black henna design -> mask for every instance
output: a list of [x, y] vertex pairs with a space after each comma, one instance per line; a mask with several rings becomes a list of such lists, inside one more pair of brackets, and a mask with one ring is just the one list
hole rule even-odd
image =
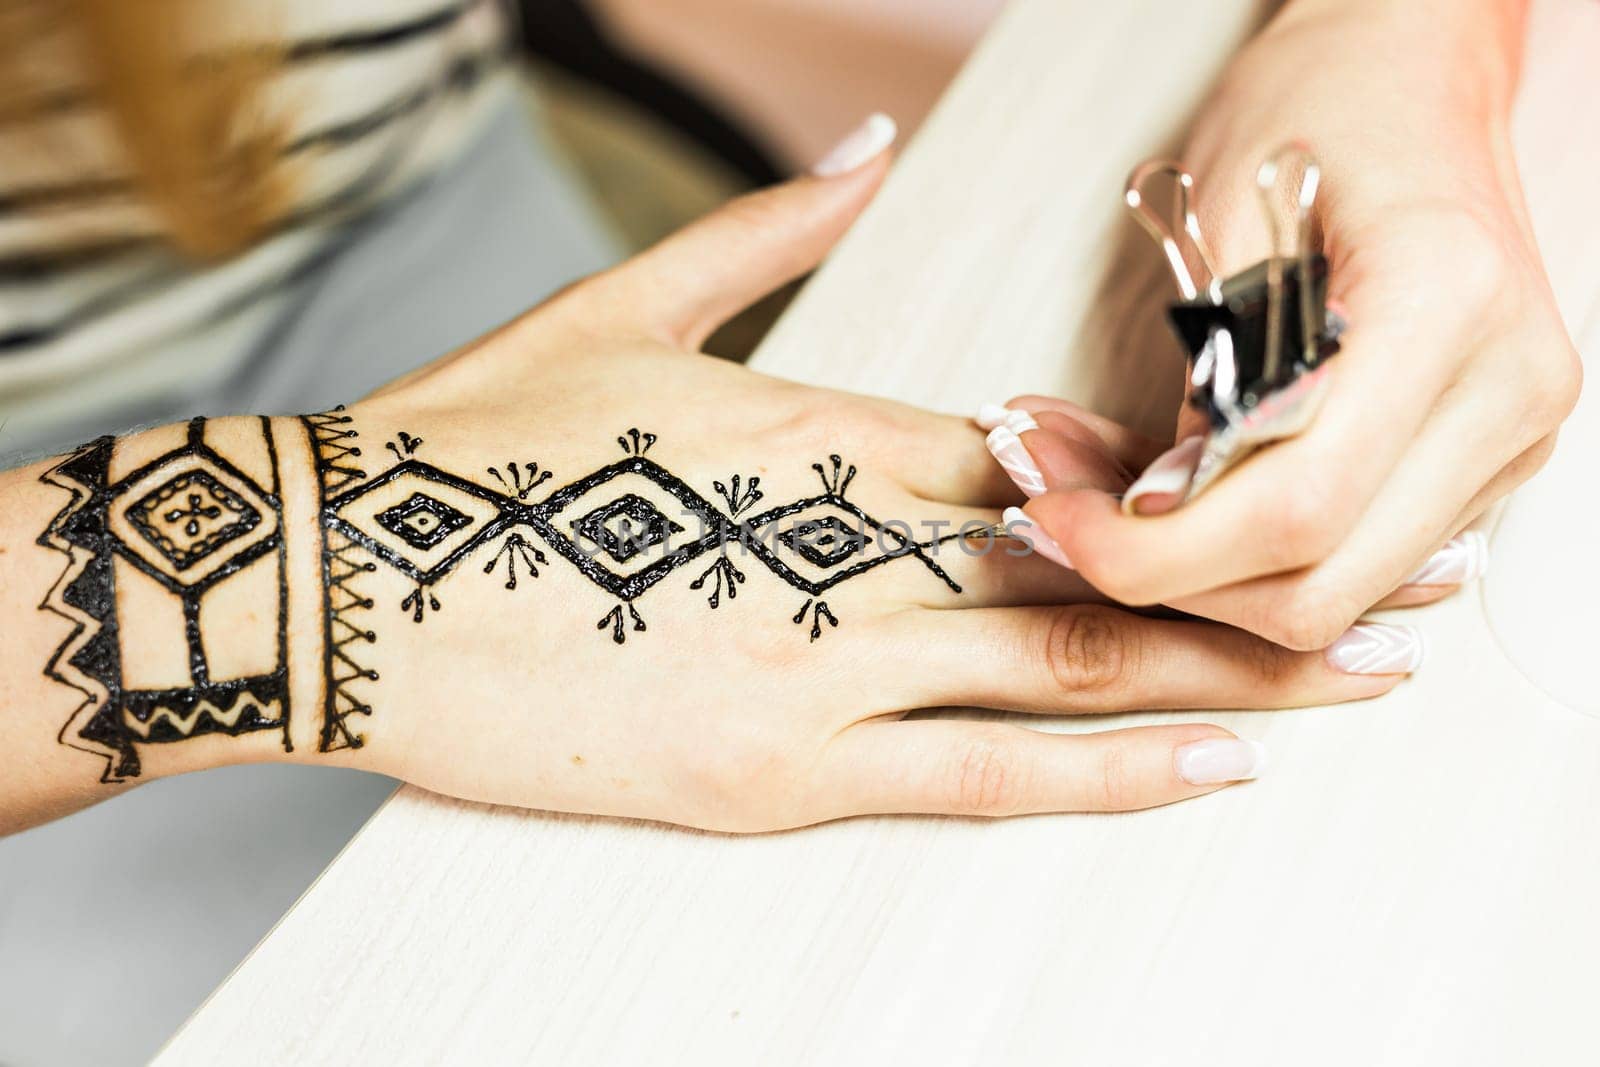
[[795, 624], [803, 624], [807, 616], [808, 610], [811, 612], [812, 626], [810, 633], [810, 639], [813, 643], [822, 635], [821, 622], [825, 618], [833, 628], [840, 624], [825, 601], [807, 599], [802, 605], [792, 620]]
[[[840, 622], [821, 595], [840, 583], [899, 557], [912, 557], [954, 592], [962, 589], [930, 556], [928, 545], [876, 520], [844, 497], [857, 470], [835, 455], [814, 465], [823, 493], [750, 515], [764, 496], [758, 475], [712, 482], [722, 510], [646, 455], [659, 438], [633, 427], [616, 439], [625, 458], [531, 501], [553, 475], [532, 461], [486, 468], [498, 491], [416, 458], [424, 440], [402, 431], [381, 450], [395, 457], [389, 470], [368, 476], [351, 417], [338, 410], [300, 419], [311, 445], [320, 498], [324, 657], [319, 751], [359, 748], [365, 742], [351, 720], [374, 713], [358, 689], [379, 676], [362, 662], [361, 647], [378, 639], [366, 616], [376, 605], [360, 588], [362, 577], [387, 564], [416, 584], [398, 605], [416, 624], [444, 608], [433, 586], [465, 557], [492, 542], [484, 573], [503, 572], [508, 591], [549, 563], [540, 540], [616, 601], [595, 624], [618, 644], [648, 628], [634, 601], [680, 567], [709, 552], [717, 555], [689, 584], [714, 609], [735, 599], [747, 576], [728, 554], [734, 542], [806, 598], [793, 622], [811, 621], [810, 641]], [[208, 442], [205, 418], [187, 424], [184, 443], [112, 482], [111, 472], [123, 445], [108, 436], [79, 448], [40, 477], [71, 496], [37, 541], [67, 558], [61, 574], [39, 606], [73, 625], [45, 668], [46, 676], [83, 696], [59, 735], [61, 743], [104, 757], [103, 782], [119, 782], [141, 774], [139, 747], [209, 734], [277, 730], [289, 751], [288, 596], [278, 449], [270, 419], [261, 418], [257, 470], [270, 470], [269, 489]], [[204, 605], [209, 591], [269, 557], [278, 608], [260, 623], [275, 630], [250, 659], [215, 670], [206, 646]], [[142, 665], [122, 662], [123, 626], [160, 629], [160, 620], [123, 620], [124, 584], [145, 579], [178, 604], [170, 634], [185, 669], [157, 679]], [[683, 523], [661, 509], [679, 504]]]
[[493, 573], [503, 559], [506, 565], [507, 579], [504, 587], [511, 591], [517, 588], [517, 569], [520, 561], [530, 579], [539, 577], [538, 564], [548, 563], [547, 558], [540, 549], [516, 532], [512, 532], [484, 567], [484, 574]]
[[737, 584], [741, 584], [746, 580], [744, 574], [732, 562], [726, 554], [718, 557], [716, 561], [691, 584], [689, 588], [697, 590], [703, 589], [708, 579], [714, 578], [714, 584], [711, 592], [707, 599], [708, 605], [713, 609], [718, 608], [725, 588], [729, 601], [737, 597]]
[[507, 464], [507, 473], [510, 479], [493, 466], [487, 468], [487, 472], [519, 500], [525, 500], [537, 488], [553, 476], [551, 471], [547, 470], [540, 471], [537, 463], [525, 463], [521, 472], [516, 461]]
[[645, 631], [647, 627], [643, 619], [630, 602], [614, 606], [597, 624], [595, 629], [604, 630], [609, 624], [613, 632], [613, 641], [617, 644], [625, 643], [627, 632], [624, 627], [624, 608], [632, 624], [632, 629], [636, 631]]
[[[378, 680], [378, 673], [357, 661], [358, 646], [376, 642], [376, 633], [362, 622], [359, 613], [373, 609], [375, 602], [354, 588], [359, 575], [377, 570], [374, 562], [358, 559], [361, 547], [325, 521], [319, 523], [324, 586], [324, 702], [318, 749], [325, 752], [362, 747], [363, 739], [348, 723], [352, 716], [370, 716], [373, 708], [358, 698], [351, 687], [357, 682]], [[339, 410], [300, 418], [310, 439], [320, 494], [323, 502], [366, 476], [354, 462], [362, 457], [357, 433], [350, 425], [352, 418]]]
[[[329, 597], [328, 622], [330, 637], [322, 748], [358, 747], [363, 739], [349, 728], [349, 717], [373, 711], [352, 689], [377, 677], [351, 657], [350, 644], [374, 640], [371, 630], [352, 621], [353, 614], [371, 609], [374, 601], [356, 590], [360, 575], [383, 563], [415, 583], [399, 607], [417, 625], [444, 608], [433, 587], [468, 556], [491, 544], [482, 573], [505, 572], [505, 589], [517, 589], [519, 573], [536, 580], [549, 560], [534, 538], [566, 560], [614, 601], [594, 626], [620, 645], [648, 628], [634, 601], [679, 568], [712, 551], [717, 557], [689, 583], [713, 610], [734, 599], [747, 576], [728, 555], [734, 543], [807, 598], [793, 621], [810, 621], [810, 641], [840, 622], [822, 596], [840, 583], [898, 558], [912, 558], [957, 594], [962, 589], [931, 556], [927, 545], [875, 519], [845, 497], [857, 469], [835, 454], [813, 465], [823, 492], [751, 515], [764, 496], [759, 475], [711, 483], [722, 509], [646, 455], [659, 439], [634, 427], [615, 438], [625, 457], [532, 501], [531, 497], [552, 475], [531, 461], [484, 468], [498, 488], [476, 482], [416, 457], [423, 440], [403, 432], [385, 446], [395, 461], [386, 470], [367, 472], [355, 465], [361, 455], [351, 417], [337, 410], [303, 419], [318, 454]], [[682, 509], [676, 518], [661, 509], [674, 504]]]
[[657, 439], [656, 435], [649, 433], [642, 433], [636, 428], [630, 428], [624, 436], [619, 436], [617, 440], [623, 451], [632, 455], [643, 456], [653, 445]]
[[415, 453], [420, 446], [424, 443], [422, 439], [402, 431], [397, 434], [397, 440], [393, 442], [386, 442], [385, 447], [396, 456], [397, 460], [403, 460], [408, 456]]
[[[436, 596], [419, 585], [416, 589], [400, 602], [402, 609], [410, 609], [412, 613], [412, 622], [422, 623], [426, 608], [436, 612], [441, 609], [441, 605]], [[371, 672], [368, 676], [375, 677]]]
[[713, 481], [713, 488], [727, 502], [730, 517], [736, 518], [742, 513], [763, 498], [764, 494], [758, 487], [760, 480], [759, 476], [751, 476], [741, 495], [740, 476], [736, 474], [731, 477], [729, 486], [720, 481]]
[[[261, 418], [263, 465], [272, 471], [268, 490], [206, 442], [206, 419], [191, 420], [183, 443], [112, 483], [109, 476], [120, 443], [105, 436], [67, 455], [39, 479], [72, 495], [37, 542], [66, 556], [68, 561], [39, 608], [71, 621], [74, 628], [47, 663], [44, 674], [84, 696], [58, 736], [61, 743], [105, 758], [101, 781], [113, 784], [140, 775], [139, 745], [174, 742], [206, 734], [280, 730], [284, 749], [291, 747], [288, 729], [287, 595], [277, 448], [270, 420]], [[271, 627], [270, 653], [216, 675], [206, 648], [202, 609], [208, 593], [266, 556], [271, 558], [278, 605], [260, 625]], [[181, 651], [184, 673], [157, 678], [122, 661], [122, 627], [138, 627], [145, 642], [165, 640]], [[161, 593], [178, 601], [181, 626], [152, 618], [123, 620], [124, 585], [139, 580], [133, 569], [149, 577]]]

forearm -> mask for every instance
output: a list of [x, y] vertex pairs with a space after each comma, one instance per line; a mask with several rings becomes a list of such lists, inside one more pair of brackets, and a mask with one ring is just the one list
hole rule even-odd
[[0, 475], [0, 615], [7, 638], [0, 650], [0, 746], [8, 771], [0, 779], [0, 831], [13, 831], [108, 797], [138, 781], [228, 763], [280, 758], [317, 741], [291, 715], [320, 701], [323, 587], [312, 450], [299, 419], [232, 418], [194, 421], [89, 444], [68, 455]]

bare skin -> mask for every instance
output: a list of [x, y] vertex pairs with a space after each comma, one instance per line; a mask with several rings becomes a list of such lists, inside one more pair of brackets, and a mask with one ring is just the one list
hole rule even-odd
[[[425, 589], [390, 561], [351, 550], [360, 609], [330, 610], [317, 542], [331, 534], [315, 510], [336, 497], [312, 468], [307, 422], [274, 418], [284, 505], [288, 727], [230, 734], [223, 730], [157, 743], [133, 734], [140, 772], [112, 785], [64, 727], [83, 695], [41, 673], [70, 627], [38, 607], [63, 569], [63, 554], [35, 543], [69, 495], [40, 479], [51, 463], [0, 474], [0, 617], [10, 638], [0, 649], [0, 743], [11, 771], [0, 780], [0, 831], [30, 826], [154, 777], [232, 762], [286, 760], [364, 767], [471, 800], [660, 820], [721, 830], [760, 831], [882, 811], [982, 815], [1145, 808], [1207, 794], [1257, 770], [1229, 730], [1193, 721], [1096, 733], [1046, 733], [1020, 722], [912, 715], [921, 709], [973, 706], [1039, 714], [1320, 704], [1377, 696], [1403, 676], [1342, 673], [1318, 652], [1293, 652], [1225, 624], [1146, 617], [1107, 604], [1081, 580], [1009, 541], [981, 555], [946, 544], [936, 559], [947, 580], [916, 558], [896, 558], [814, 594], [758, 558], [728, 557], [746, 577], [712, 609], [713, 585], [691, 583], [717, 559], [703, 554], [633, 600], [611, 595], [531, 527], [509, 527], [463, 555]], [[734, 473], [759, 477], [764, 506], [815, 497], [829, 485], [876, 520], [991, 524], [1022, 497], [988, 457], [982, 433], [963, 419], [782, 382], [695, 353], [705, 336], [728, 315], [819, 261], [874, 193], [888, 164], [882, 155], [843, 175], [799, 180], [736, 202], [622, 266], [578, 284], [505, 328], [352, 406], [321, 432], [359, 434], [357, 489], [421, 462], [531, 508], [595, 470], [639, 458], [648, 432], [648, 460], [712, 503]], [[366, 709], [343, 718], [326, 751], [299, 725], [325, 714], [328, 611], [353, 622], [349, 655], [362, 673], [336, 685]], [[221, 661], [277, 604], [234, 597], [200, 615], [207, 655]], [[1111, 491], [1124, 482], [1114, 429], [1086, 420], [1077, 483]], [[164, 653], [131, 604], [121, 600], [124, 671]], [[246, 449], [262, 420], [237, 418], [201, 427], [208, 447]], [[418, 515], [396, 491], [416, 543], [455, 535], [448, 509]], [[519, 498], [534, 462], [553, 477]], [[180, 528], [195, 507], [160, 512]], [[515, 531], [539, 557], [505, 545]], [[370, 527], [379, 509], [346, 513]], [[571, 514], [549, 521], [571, 535]], [[310, 737], [286, 752], [285, 736]]]
[[[1236, 57], [1212, 99], [1203, 107], [1182, 159], [1200, 179], [1200, 219], [1226, 274], [1264, 258], [1270, 245], [1252, 179], [1258, 164], [1291, 139], [1309, 144], [1323, 168], [1315, 221], [1331, 266], [1331, 293], [1350, 321], [1342, 353], [1329, 365], [1330, 393], [1313, 426], [1300, 437], [1263, 451], [1188, 506], [1162, 514], [1124, 515], [1111, 493], [1058, 479], [1026, 508], [1091, 583], [1125, 604], [1165, 604], [1247, 629], [1291, 648], [1327, 647], [1374, 603], [1408, 607], [1452, 592], [1454, 583], [1407, 586], [1408, 577], [1463, 528], [1541, 467], [1578, 395], [1582, 369], [1557, 309], [1527, 217], [1508, 134], [1528, 4], [1523, 0], [1296, 0]], [[1192, 411], [1177, 419], [1176, 441], [1201, 430]], [[1014, 406], [1037, 410], [1054, 402], [1024, 396]]]

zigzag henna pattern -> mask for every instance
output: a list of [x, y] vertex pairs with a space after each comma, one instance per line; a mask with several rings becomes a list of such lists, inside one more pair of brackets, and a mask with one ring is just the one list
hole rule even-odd
[[103, 507], [95, 507], [103, 496], [113, 438], [106, 436], [76, 450], [40, 477], [42, 482], [68, 491], [73, 499], [56, 515], [36, 543], [67, 555], [67, 564], [38, 607], [70, 621], [74, 628], [45, 665], [45, 676], [80, 693], [84, 697], [59, 734], [59, 743], [107, 759], [101, 781], [118, 782], [131, 771], [116, 761], [125, 751], [114, 731], [107, 731], [94, 713], [115, 703], [120, 675], [114, 603], [105, 591], [110, 588], [110, 558], [102, 551], [105, 539]]
[[[67, 564], [39, 607], [73, 622], [73, 629], [45, 667], [46, 676], [84, 695], [58, 737], [61, 743], [106, 759], [101, 781], [113, 784], [140, 775], [139, 745], [172, 742], [199, 735], [278, 729], [288, 749], [287, 601], [278, 462], [269, 419], [259, 420], [263, 451], [257, 457], [271, 472], [269, 492], [206, 442], [206, 419], [191, 420], [183, 443], [111, 484], [109, 474], [120, 443], [105, 436], [69, 454], [40, 478], [72, 495], [36, 542], [67, 556]], [[236, 664], [226, 677], [215, 677], [202, 630], [202, 607], [208, 592], [263, 557], [273, 556], [278, 606], [270, 653], [241, 675]], [[185, 670], [157, 676], [124, 663], [121, 651], [123, 585], [140, 580], [137, 571], [148, 577], [151, 589], [177, 600], [182, 624], [163, 629], [160, 619], [138, 619], [142, 639], [167, 640], [180, 650]]]
[[[370, 716], [373, 709], [354, 694], [349, 686], [360, 680], [377, 680], [378, 674], [353, 658], [352, 646], [376, 641], [376, 633], [356, 621], [355, 613], [371, 609], [375, 602], [357, 592], [351, 585], [359, 574], [376, 570], [375, 564], [351, 558], [360, 547], [338, 530], [320, 522], [325, 604], [324, 619], [324, 708], [318, 748], [324, 752], [361, 747], [364, 738], [352, 731], [347, 720], [352, 716]], [[353, 443], [360, 437], [341, 408], [331, 412], [301, 417], [301, 422], [311, 439], [319, 489], [324, 501], [366, 476], [352, 461], [361, 457], [361, 448]], [[402, 434], [400, 447], [414, 449], [422, 441]]]

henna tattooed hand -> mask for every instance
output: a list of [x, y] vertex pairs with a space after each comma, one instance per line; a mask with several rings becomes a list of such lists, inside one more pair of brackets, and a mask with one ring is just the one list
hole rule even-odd
[[[870, 197], [888, 165], [882, 157], [840, 177], [808, 178], [740, 200], [617, 269], [586, 280], [476, 344], [346, 409], [295, 419], [223, 420], [92, 445], [60, 462], [9, 476], [32, 532], [7, 522], [4, 584], [9, 619], [46, 601], [49, 636], [24, 642], [31, 666], [7, 652], [7, 678], [47, 670], [36, 702], [58, 717], [22, 736], [13, 715], [0, 736], [55, 773], [93, 778], [75, 747], [104, 756], [108, 781], [245, 758], [362, 766], [469, 799], [754, 832], [870, 812], [1007, 813], [1141, 808], [1197, 796], [1257, 773], [1261, 750], [1216, 726], [1184, 723], [1063, 736], [1004, 721], [906, 715], [954, 705], [1048, 714], [1163, 708], [1290, 706], [1375, 696], [1397, 678], [1353, 675], [1220, 624], [1141, 617], [1101, 603], [1075, 575], [1030, 552], [1028, 539], [979, 537], [1022, 499], [965, 419], [779, 381], [695, 352], [718, 321], [817, 262]], [[1053, 473], [1105, 490], [1125, 479], [1104, 426], [1087, 423]], [[162, 685], [140, 678], [159, 657]]]

